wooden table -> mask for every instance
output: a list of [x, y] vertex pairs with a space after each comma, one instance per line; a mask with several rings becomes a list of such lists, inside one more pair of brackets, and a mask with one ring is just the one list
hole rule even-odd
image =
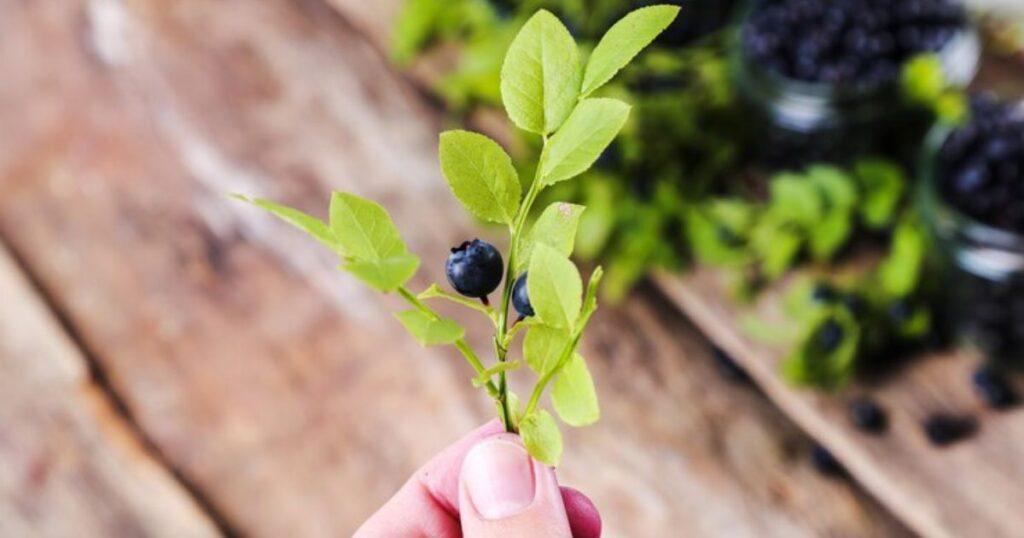
[[[233, 534], [264, 536], [336, 536], [348, 534], [428, 456], [490, 416], [491, 406], [469, 384], [470, 373], [451, 351], [418, 348], [388, 314], [399, 302], [373, 294], [335, 270], [331, 256], [282, 225], [224, 196], [234, 191], [274, 197], [322, 216], [330, 189], [346, 189], [387, 204], [413, 249], [425, 259], [420, 287], [440, 278], [446, 247], [479, 233], [451, 200], [437, 169], [436, 142], [443, 118], [408, 79], [389, 66], [382, 49], [395, 1], [334, 0], [176, 0], [0, 0], [0, 241], [0, 536], [199, 536]], [[644, 287], [620, 307], [602, 309], [584, 346], [602, 397], [603, 422], [568, 434], [560, 479], [589, 493], [603, 512], [608, 536], [902, 536], [910, 532], [851, 481], [822, 478], [807, 465], [809, 439], [754, 386], [730, 383], [715, 374], [707, 342], [653, 287]], [[471, 340], [485, 342], [484, 327], [474, 327]]]

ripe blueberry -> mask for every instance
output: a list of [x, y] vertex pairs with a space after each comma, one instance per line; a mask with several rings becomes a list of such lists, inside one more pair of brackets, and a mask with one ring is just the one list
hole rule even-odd
[[448, 281], [460, 294], [470, 297], [483, 298], [495, 290], [501, 281], [503, 272], [503, 262], [500, 252], [493, 246], [478, 239], [474, 239], [452, 249], [445, 266]]
[[849, 409], [850, 418], [856, 426], [865, 431], [873, 433], [878, 433], [884, 430], [887, 425], [887, 416], [885, 412], [879, 405], [869, 398], [861, 397], [850, 402]]
[[813, 445], [811, 455], [811, 462], [815, 469], [821, 474], [832, 477], [840, 477], [846, 474], [844, 467], [835, 458], [830, 451], [818, 444]]
[[843, 338], [844, 334], [843, 328], [833, 319], [828, 319], [818, 331], [816, 335], [817, 342], [819, 349], [826, 353], [830, 353], [836, 349], [840, 344]]
[[980, 398], [991, 408], [999, 409], [1009, 407], [1017, 403], [1018, 399], [1017, 395], [1004, 377], [994, 370], [990, 368], [981, 368], [974, 373], [972, 377], [972, 381], [976, 391]]
[[529, 298], [527, 286], [527, 273], [523, 273], [517, 280], [514, 285], [512, 293], [512, 302], [515, 309], [522, 317], [534, 316], [534, 311]]
[[965, 438], [969, 436], [976, 430], [977, 426], [976, 422], [970, 417], [940, 413], [930, 416], [923, 425], [926, 436], [933, 445], [940, 446], [948, 445]]

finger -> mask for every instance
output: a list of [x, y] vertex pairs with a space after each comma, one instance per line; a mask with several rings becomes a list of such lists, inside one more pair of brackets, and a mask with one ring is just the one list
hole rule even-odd
[[459, 483], [460, 519], [465, 538], [491, 538], [513, 536], [541, 536], [557, 538], [571, 538], [571, 532], [560, 490], [553, 470], [529, 457], [518, 436], [501, 434], [490, 437], [474, 446], [466, 456], [461, 470]]
[[601, 538], [602, 520], [596, 507], [586, 495], [573, 488], [562, 486], [561, 493], [573, 538]]
[[484, 425], [443, 451], [418, 470], [402, 488], [379, 510], [368, 519], [356, 532], [355, 537], [364, 538], [399, 536], [433, 536], [445, 538], [461, 536], [458, 517], [458, 475], [466, 453], [481, 440], [503, 431], [501, 424], [496, 420]]

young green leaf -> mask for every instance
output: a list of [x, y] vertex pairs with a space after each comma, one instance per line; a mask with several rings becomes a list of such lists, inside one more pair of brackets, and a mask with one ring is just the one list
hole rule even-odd
[[811, 255], [816, 261], [825, 261], [830, 259], [847, 241], [853, 229], [853, 218], [850, 209], [844, 209], [836, 208], [831, 211], [820, 221], [818, 225], [810, 230], [810, 237], [809, 244]]
[[527, 281], [529, 297], [537, 318], [543, 324], [562, 329], [571, 329], [581, 309], [582, 301], [582, 281], [577, 268], [567, 257], [548, 245], [542, 243], [534, 246], [529, 267], [529, 277]]
[[[344, 256], [354, 261], [379, 261], [407, 254], [407, 248], [394, 224], [385, 209], [375, 202], [348, 193], [333, 192], [330, 206], [330, 227], [341, 247]], [[407, 259], [401, 263], [409, 264]]]
[[672, 23], [680, 10], [679, 6], [658, 5], [638, 9], [628, 14], [617, 22], [608, 30], [594, 49], [587, 64], [582, 85], [582, 95], [587, 96], [613, 78], [615, 74], [629, 63], [640, 51], [646, 47], [666, 28]]
[[595, 387], [590, 373], [581, 354], [575, 353], [572, 359], [567, 362], [557, 373], [552, 386], [551, 397], [553, 407], [563, 422], [575, 427], [580, 427], [592, 424], [598, 421], [600, 417], [600, 412]]
[[843, 171], [836, 167], [824, 165], [816, 165], [808, 168], [806, 173], [808, 180], [820, 190], [831, 209], [847, 210], [855, 205], [859, 199], [856, 185], [851, 177]]
[[233, 198], [252, 204], [269, 212], [286, 222], [305, 232], [321, 243], [337, 252], [341, 252], [341, 245], [328, 225], [321, 220], [295, 209], [264, 199], [255, 199], [236, 193]]
[[530, 328], [523, 340], [523, 355], [530, 368], [539, 375], [544, 375], [556, 366], [566, 347], [570, 343], [571, 337], [567, 330], [543, 325], [537, 325]]
[[875, 159], [867, 159], [858, 162], [855, 167], [855, 175], [864, 194], [864, 201], [858, 207], [862, 219], [868, 228], [878, 230], [886, 227], [890, 224], [903, 195], [906, 182], [902, 170], [896, 165], [886, 161]]
[[457, 130], [441, 133], [439, 153], [442, 171], [456, 198], [473, 214], [484, 221], [512, 224], [518, 210], [521, 191], [520, 181], [510, 158], [501, 146], [486, 136], [466, 131]]
[[804, 177], [788, 173], [783, 173], [775, 176], [770, 182], [771, 204], [770, 210], [780, 219], [796, 223], [807, 229], [812, 228], [822, 216], [823, 210], [822, 197], [813, 184]]
[[604, 270], [602, 266], [597, 266], [593, 271], [589, 280], [580, 315], [577, 325], [583, 327], [588, 322], [590, 317], [597, 309], [597, 297], [601, 282], [604, 275]]
[[554, 420], [548, 412], [542, 409], [535, 409], [528, 415], [521, 418], [519, 425], [519, 433], [528, 452], [534, 459], [551, 466], [555, 466], [559, 464], [562, 452], [562, 441], [561, 434]]
[[903, 297], [908, 295], [916, 289], [918, 283], [926, 252], [927, 242], [924, 232], [916, 219], [905, 217], [893, 232], [891, 250], [888, 256], [883, 260], [878, 269], [881, 287], [890, 297]]
[[441, 317], [434, 318], [419, 310], [408, 310], [393, 314], [415, 339], [423, 346], [450, 344], [463, 337], [465, 330], [453, 320]]
[[589, 169], [620, 131], [628, 117], [630, 107], [625, 103], [614, 99], [602, 98], [581, 100], [562, 127], [552, 136], [541, 155], [540, 162], [541, 171], [540, 178], [542, 185], [550, 185], [576, 176]]
[[548, 134], [559, 128], [569, 115], [578, 100], [581, 78], [577, 46], [569, 32], [556, 16], [545, 10], [540, 10], [526, 22], [510, 46], [501, 69], [501, 91], [503, 103], [510, 118], [519, 128], [538, 134]]
[[413, 277], [420, 264], [419, 258], [411, 253], [403, 252], [381, 259], [354, 259], [342, 264], [341, 269], [347, 271], [375, 289], [386, 293], [391, 292], [404, 285]]
[[528, 267], [531, 252], [534, 244], [541, 243], [547, 244], [566, 256], [572, 253], [580, 217], [584, 210], [583, 206], [560, 202], [555, 202], [548, 206], [534, 224], [530, 231], [521, 243], [520, 251], [516, 258], [516, 274], [520, 273]]

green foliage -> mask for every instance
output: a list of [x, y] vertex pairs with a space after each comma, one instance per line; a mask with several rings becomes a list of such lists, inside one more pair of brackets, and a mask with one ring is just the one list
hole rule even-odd
[[967, 99], [962, 89], [954, 87], [947, 79], [939, 56], [934, 53], [920, 54], [906, 63], [901, 74], [901, 88], [904, 97], [908, 102], [931, 111], [939, 122], [949, 124], [958, 124], [965, 120], [968, 113]]
[[610, 28], [594, 49], [588, 61], [583, 79], [581, 94], [587, 96], [609, 81], [641, 51], [649, 45], [677, 17], [680, 7], [661, 5], [639, 9], [624, 17]]
[[629, 114], [629, 106], [621, 101], [605, 98], [592, 98], [580, 101], [561, 129], [553, 136], [541, 155], [541, 172], [539, 178], [544, 185], [549, 185], [575, 177], [589, 169], [621, 130]]
[[[801, 342], [795, 349], [782, 363], [782, 374], [789, 382], [799, 385], [812, 385], [832, 389], [838, 388], [848, 382], [855, 370], [855, 361], [860, 341], [860, 326], [847, 310], [840, 308], [832, 308], [819, 311], [808, 325], [807, 330]], [[822, 348], [820, 335], [828, 323], [836, 323], [841, 330], [841, 341], [835, 349]]]
[[858, 207], [862, 221], [865, 227], [872, 230], [880, 230], [890, 225], [905, 191], [906, 180], [901, 169], [894, 164], [887, 161], [876, 159], [864, 159], [857, 163], [854, 170], [860, 188], [863, 194], [863, 201]]
[[[561, 434], [552, 416], [540, 406], [540, 398], [550, 385], [553, 405], [565, 424], [582, 427], [600, 418], [595, 390], [584, 360], [576, 351], [582, 334], [597, 307], [596, 292], [603, 273], [599, 266], [593, 273], [585, 294], [580, 273], [570, 259], [584, 207], [562, 202], [550, 204], [531, 227], [528, 222], [533, 204], [546, 187], [586, 172], [624, 126], [630, 107], [611, 98], [583, 99], [580, 94], [581, 73], [576, 45], [565, 26], [548, 11], [535, 13], [513, 40], [501, 68], [501, 93], [510, 119], [525, 130], [542, 136], [537, 175], [525, 194], [510, 158], [496, 142], [482, 135], [465, 131], [451, 131], [441, 134], [439, 152], [440, 167], [455, 197], [477, 218], [508, 225], [511, 249], [501, 301], [496, 309], [441, 290], [435, 283], [416, 296], [405, 287], [419, 266], [419, 258], [410, 253], [387, 212], [379, 204], [348, 193], [335, 192], [331, 199], [328, 223], [277, 203], [238, 196], [302, 230], [340, 255], [342, 268], [377, 290], [397, 293], [414, 308], [394, 314], [397, 320], [424, 346], [452, 344], [474, 370], [473, 385], [487, 389], [508, 432], [519, 432], [530, 454], [540, 461], [556, 466], [562, 454]], [[435, 0], [411, 0], [396, 31], [396, 54], [403, 60], [432, 38], [489, 20], [493, 13], [477, 0], [455, 0], [445, 9]], [[628, 17], [606, 44], [630, 49], [627, 57], [610, 50], [599, 55], [593, 82], [603, 84], [675, 17], [676, 9], [653, 9]], [[487, 367], [464, 339], [465, 330], [454, 320], [441, 316], [422, 301], [439, 297], [485, 314], [494, 324], [495, 363]], [[538, 377], [525, 408], [507, 388], [506, 377], [522, 363], [507, 356], [514, 337], [524, 326], [528, 329], [523, 344], [524, 361]], [[524, 268], [529, 269], [528, 290], [536, 317], [507, 323], [514, 276]], [[623, 27], [644, 35], [640, 38], [622, 35]], [[451, 20], [452, 14], [467, 17], [463, 23]]]
[[890, 253], [878, 268], [878, 274], [881, 287], [888, 296], [895, 297], [906, 297], [917, 289], [926, 255], [927, 239], [923, 227], [914, 215], [906, 215], [894, 231]]
[[528, 20], [510, 46], [501, 70], [501, 92], [504, 105], [511, 120], [520, 128], [533, 133], [545, 135], [558, 129], [575, 107], [579, 94], [581, 78], [577, 46], [569, 32], [555, 16], [546, 10], [541, 10]]
[[453, 343], [463, 337], [465, 331], [458, 323], [453, 320], [436, 316], [432, 316], [420, 310], [407, 310], [395, 314], [395, 316], [415, 339], [423, 346], [432, 346]]
[[439, 154], [442, 171], [456, 198], [474, 215], [483, 220], [511, 225], [518, 211], [521, 194], [520, 180], [510, 158], [498, 144], [486, 136], [466, 131], [457, 130], [442, 133], [440, 137]]

